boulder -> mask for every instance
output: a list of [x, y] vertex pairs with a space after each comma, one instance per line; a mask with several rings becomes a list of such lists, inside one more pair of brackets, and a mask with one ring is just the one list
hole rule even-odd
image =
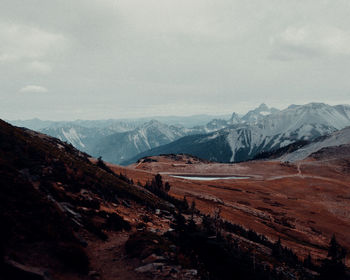
[[40, 268], [35, 267], [18, 263], [18, 262], [5, 258], [4, 262], [4, 274], [10, 278], [8, 279], [16, 279], [37, 280], [51, 280], [47, 271]]
[[164, 263], [149, 263], [149, 264], [142, 266], [139, 267], [134, 270], [137, 272], [142, 273], [151, 272], [155, 272], [162, 269], [164, 265]]
[[163, 256], [159, 256], [155, 254], [152, 254], [150, 255], [146, 258], [143, 260], [141, 261], [146, 264], [151, 263], [162, 261], [166, 260], [165, 259]]

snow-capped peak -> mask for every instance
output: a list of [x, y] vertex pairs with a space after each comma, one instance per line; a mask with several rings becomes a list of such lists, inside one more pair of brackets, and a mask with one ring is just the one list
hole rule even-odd
[[268, 107], [265, 103], [261, 103], [260, 106], [254, 109], [249, 111], [247, 114], [242, 117], [242, 119], [244, 122], [253, 124], [257, 123], [266, 116], [277, 112], [280, 111], [277, 109]]
[[231, 117], [229, 121], [230, 124], [237, 124], [241, 122], [241, 119], [237, 113], [233, 112]]

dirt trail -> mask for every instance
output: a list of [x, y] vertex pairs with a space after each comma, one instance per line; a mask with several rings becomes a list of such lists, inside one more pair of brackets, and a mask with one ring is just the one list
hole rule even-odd
[[114, 232], [109, 235], [109, 239], [106, 241], [100, 241], [92, 243], [89, 246], [90, 259], [92, 260], [91, 267], [95, 269], [97, 273], [99, 273], [101, 277], [100, 280], [122, 280], [137, 279], [144, 280], [151, 279], [144, 275], [136, 272], [135, 273], [134, 269], [139, 263], [132, 263], [126, 256], [124, 250], [124, 246], [129, 237], [129, 234], [125, 232], [121, 232], [117, 233]]
[[327, 177], [313, 175], [305, 174], [302, 173], [301, 168], [302, 165], [311, 165], [317, 167], [317, 165], [310, 162], [299, 162], [296, 164], [297, 170], [298, 171], [296, 174], [288, 175], [273, 176], [273, 177], [266, 178], [266, 182], [267, 181], [277, 180], [287, 178], [299, 177], [304, 179], [308, 178], [312, 179], [316, 179], [326, 181], [335, 183], [346, 186], [349, 186], [350, 184], [343, 181]]

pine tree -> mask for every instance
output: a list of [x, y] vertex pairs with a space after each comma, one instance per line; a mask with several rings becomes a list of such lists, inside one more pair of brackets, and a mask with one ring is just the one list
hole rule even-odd
[[216, 237], [219, 238], [221, 237], [222, 224], [221, 215], [220, 217], [221, 209], [222, 208], [217, 208], [214, 212], [214, 221]]
[[344, 263], [343, 262], [346, 256], [346, 251], [337, 241], [335, 235], [333, 235], [329, 246], [327, 258], [323, 261], [323, 263], [321, 267], [320, 279], [328, 279], [339, 280], [346, 279], [346, 268]]
[[164, 188], [166, 192], [169, 192], [171, 187], [169, 183], [167, 182], [165, 182]]
[[281, 240], [279, 236], [278, 241], [277, 241], [273, 244], [272, 251], [272, 256], [277, 257], [275, 258], [280, 258], [282, 255], [282, 250], [283, 248], [281, 244]]
[[196, 205], [195, 200], [192, 200], [190, 211], [191, 213], [191, 218], [193, 221], [193, 217], [196, 209]]
[[186, 211], [189, 207], [188, 202], [186, 196], [184, 196], [183, 199], [182, 203], [184, 211], [185, 209]]
[[155, 181], [156, 188], [157, 186], [159, 189], [163, 189], [163, 185], [162, 178], [160, 174], [157, 174], [154, 179]]
[[339, 245], [338, 243], [334, 234], [333, 234], [328, 251], [328, 257], [330, 257], [333, 261], [338, 262], [342, 262], [346, 255], [346, 251], [345, 248], [341, 247], [340, 243]]
[[310, 252], [307, 257], [307, 258], [304, 259], [304, 263], [303, 263], [306, 268], [313, 269], [314, 267], [313, 261]]

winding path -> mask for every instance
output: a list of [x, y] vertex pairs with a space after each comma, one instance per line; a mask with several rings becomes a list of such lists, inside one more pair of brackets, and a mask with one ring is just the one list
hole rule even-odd
[[266, 181], [270, 181], [275, 180], [286, 178], [300, 177], [300, 178], [304, 179], [308, 178], [315, 179], [332, 182], [335, 183], [346, 186], [350, 186], [350, 183], [346, 183], [343, 181], [327, 177], [318, 176], [312, 175], [307, 175], [302, 173], [301, 169], [301, 165], [315, 165], [311, 163], [307, 163], [297, 162], [296, 166], [298, 172], [295, 174], [290, 175], [286, 175], [274, 176], [266, 179]]

